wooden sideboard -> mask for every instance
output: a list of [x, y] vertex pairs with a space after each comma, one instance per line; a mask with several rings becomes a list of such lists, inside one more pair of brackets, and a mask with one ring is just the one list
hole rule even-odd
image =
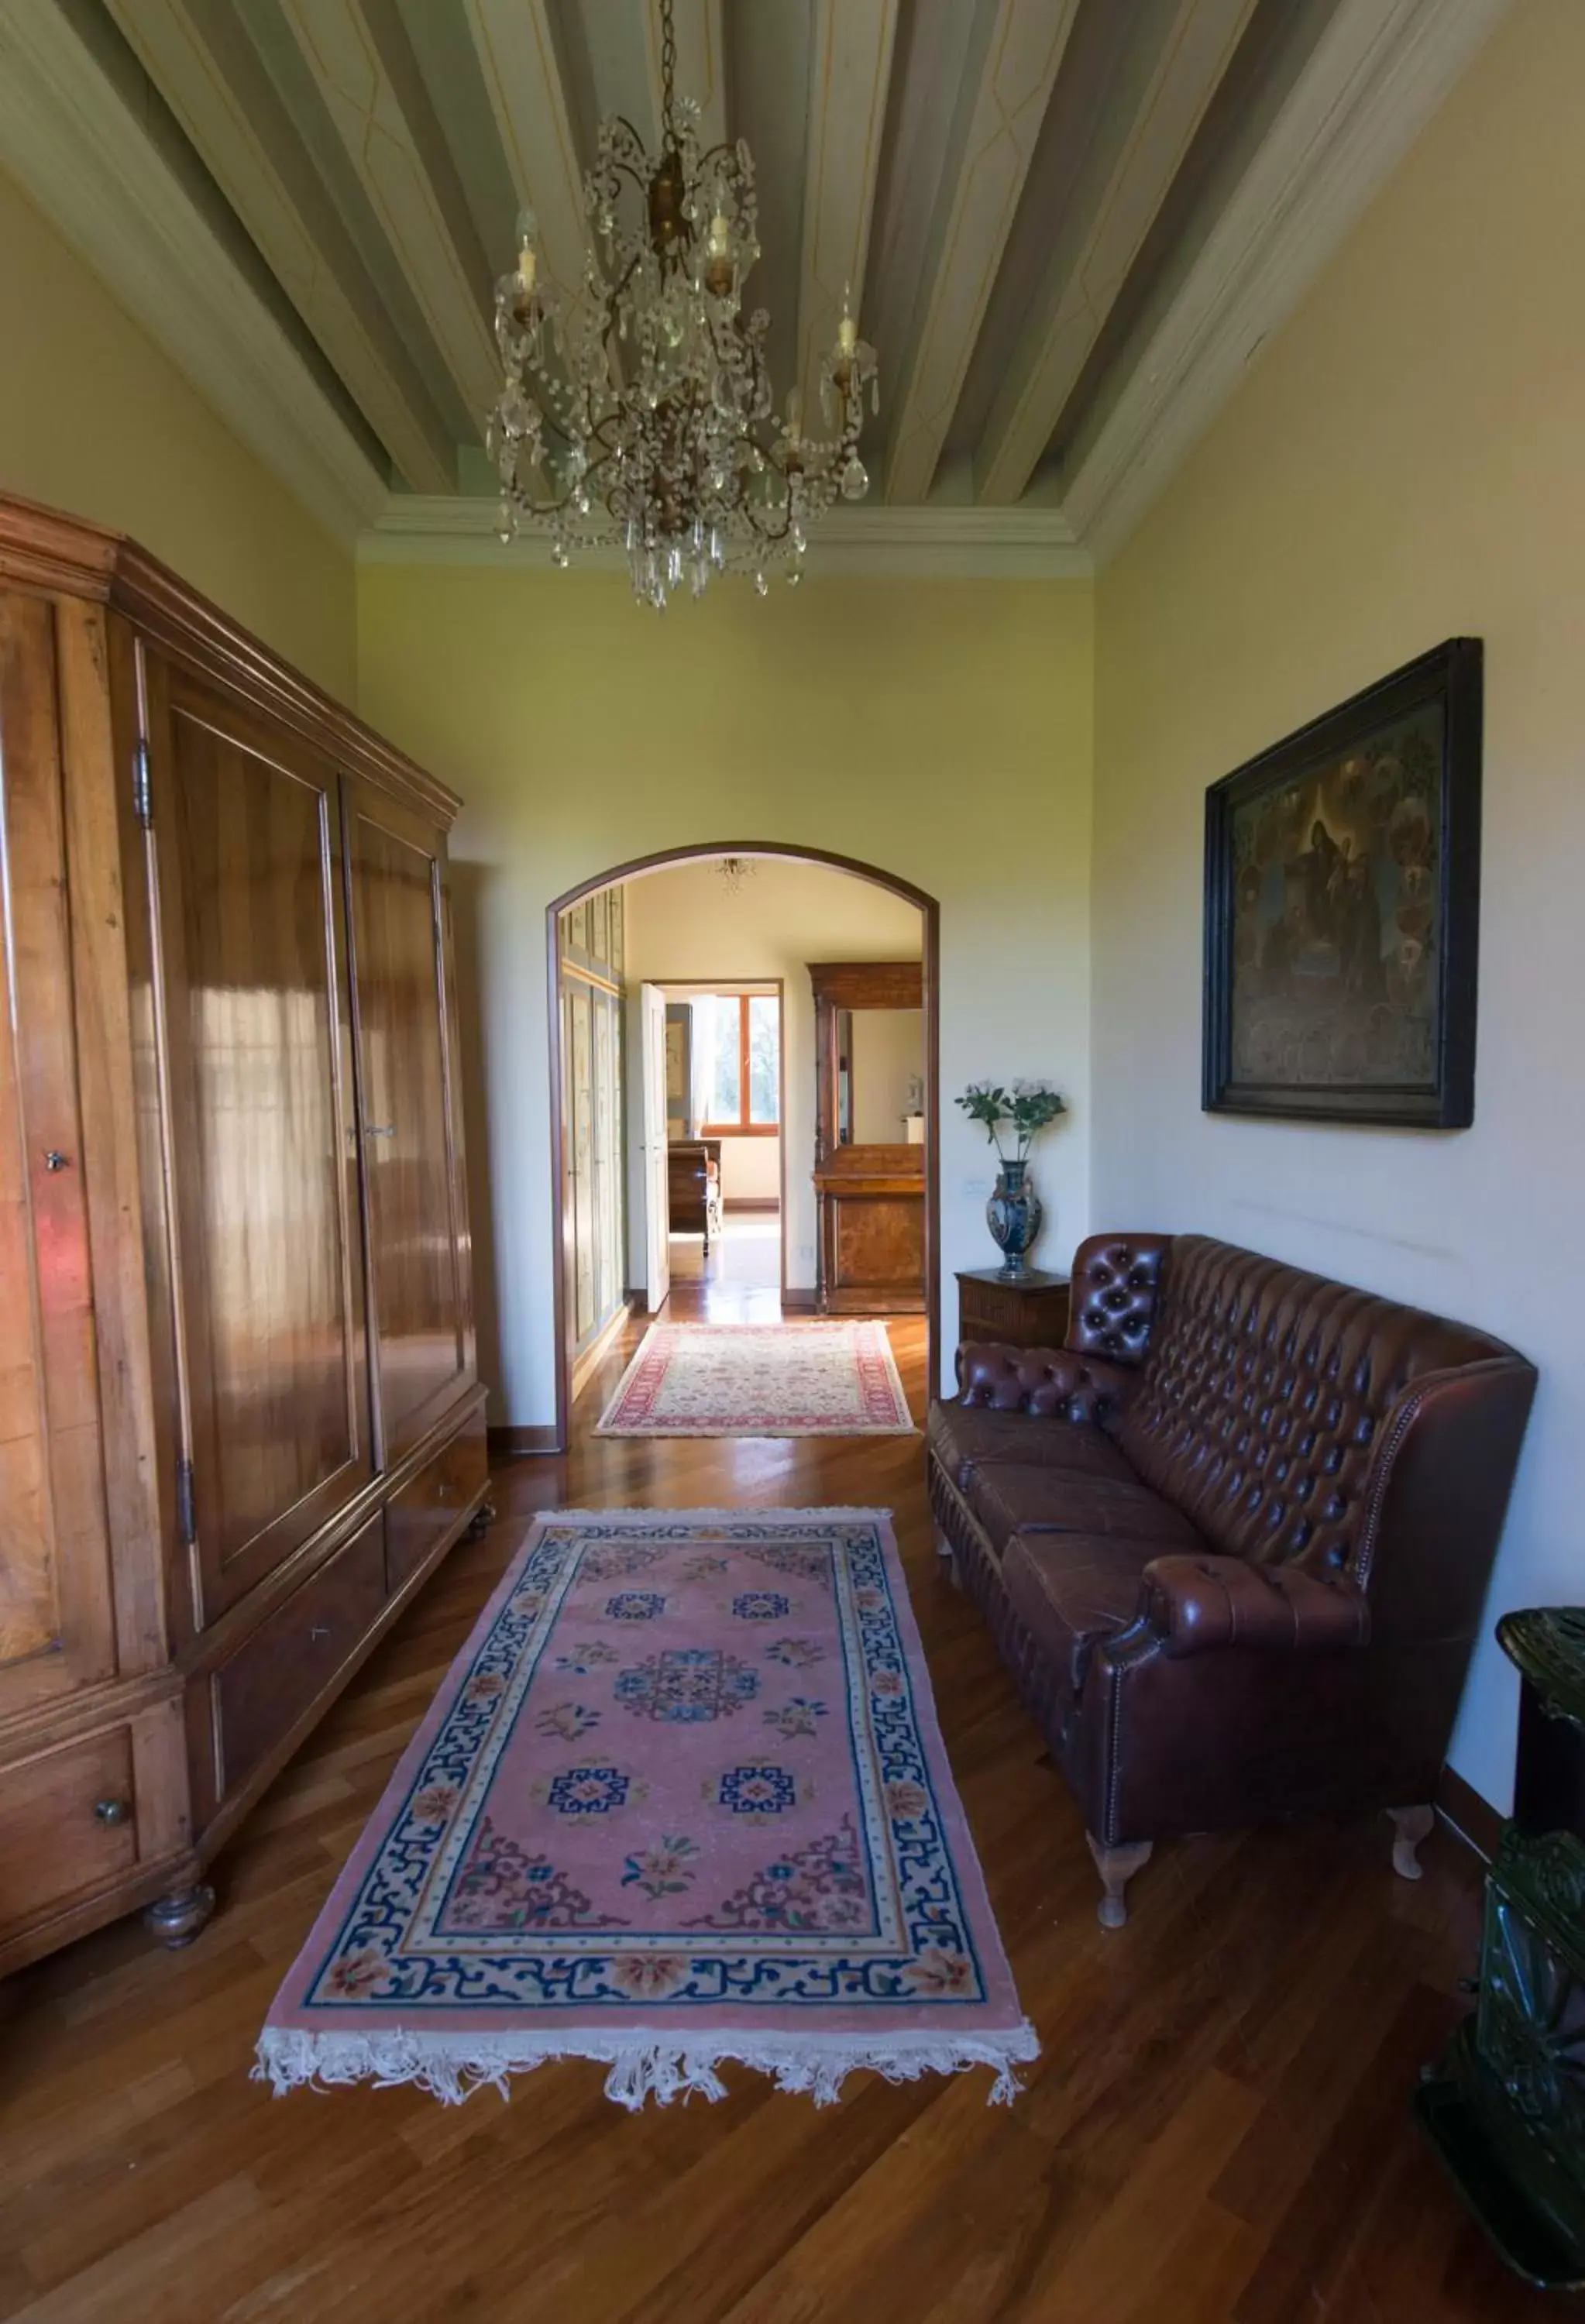
[[855, 1142], [852, 1059], [843, 1053], [843, 1027], [851, 1038], [852, 1013], [885, 1010], [914, 1013], [922, 1008], [922, 964], [917, 961], [808, 964], [816, 1010], [816, 1111], [817, 1306], [825, 1314], [922, 1313], [926, 1305], [925, 1248], [926, 1148], [904, 1142]]
[[475, 1375], [445, 853], [455, 798], [125, 540], [23, 503], [0, 500], [0, 759], [5, 770], [5, 1027], [0, 1034], [0, 1278], [9, 1315], [0, 1476], [0, 1972], [140, 1904], [168, 1942], [194, 1935], [213, 1906], [203, 1868], [486, 1498], [484, 1396]]
[[925, 1180], [921, 1148], [900, 1145], [840, 1148], [816, 1175], [818, 1218], [819, 1309], [829, 1314], [915, 1314], [925, 1312]]

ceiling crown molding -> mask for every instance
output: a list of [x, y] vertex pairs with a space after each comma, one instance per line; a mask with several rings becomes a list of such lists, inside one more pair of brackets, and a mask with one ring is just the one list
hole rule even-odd
[[316, 521], [348, 545], [383, 506], [388, 488], [271, 312], [242, 274], [134, 114], [57, 6], [34, 0], [0, 0], [0, 163], [244, 446], [258, 456]]
[[[1091, 574], [1092, 561], [1062, 510], [1051, 508], [996, 509], [965, 505], [889, 506], [834, 507], [811, 532], [806, 566], [812, 575], [953, 578], [1083, 578]], [[361, 535], [356, 554], [362, 564], [456, 564], [550, 570], [548, 542], [528, 537], [505, 545], [500, 542], [494, 498], [392, 493], [372, 528]], [[574, 571], [628, 571], [626, 555], [616, 548], [574, 554]]]
[[1511, 5], [1513, 0], [1343, 0], [1198, 257], [1139, 355], [1118, 401], [1064, 487], [1064, 508], [1100, 565], [1115, 553], [1232, 393], [1261, 342], [1281, 326]]

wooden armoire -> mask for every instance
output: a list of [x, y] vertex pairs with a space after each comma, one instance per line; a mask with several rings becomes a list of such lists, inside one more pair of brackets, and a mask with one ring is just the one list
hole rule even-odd
[[484, 1392], [476, 1381], [454, 1033], [445, 848], [456, 799], [129, 541], [26, 504], [0, 500], [0, 897], [5, 1011], [0, 1061], [0, 1972], [140, 1904], [167, 1942], [190, 1938], [213, 1909], [203, 1867], [486, 1498]]
[[[855, 1019], [884, 1012], [903, 1021], [916, 1042], [919, 1086], [925, 1071], [922, 963], [917, 961], [808, 963], [816, 1014], [816, 1162], [817, 1305], [821, 1314], [922, 1313], [927, 1306], [926, 1150], [920, 1143], [875, 1140], [854, 1083], [864, 1079], [857, 1056]], [[899, 1105], [896, 1127], [905, 1126]]]

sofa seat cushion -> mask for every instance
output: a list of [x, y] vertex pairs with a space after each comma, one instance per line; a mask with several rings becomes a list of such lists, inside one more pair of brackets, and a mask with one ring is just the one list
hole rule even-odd
[[1139, 1609], [1144, 1568], [1158, 1551], [1156, 1544], [1104, 1535], [1018, 1533], [1010, 1537], [1002, 1560], [1001, 1577], [1008, 1598], [1041, 1652], [1050, 1660], [1062, 1684], [1076, 1698], [1083, 1689], [1088, 1664], [1094, 1648], [1129, 1625]]
[[985, 1462], [977, 1466], [962, 1491], [998, 1556], [1001, 1556], [1012, 1534], [1076, 1534], [1149, 1544], [1151, 1554], [1204, 1552], [1206, 1545], [1194, 1526], [1170, 1503], [1138, 1481], [1009, 1462]]
[[1092, 1425], [965, 1406], [955, 1399], [932, 1403], [928, 1417], [926, 1441], [943, 1468], [963, 1491], [982, 1462], [996, 1462], [1135, 1482], [1132, 1470], [1109, 1437]]

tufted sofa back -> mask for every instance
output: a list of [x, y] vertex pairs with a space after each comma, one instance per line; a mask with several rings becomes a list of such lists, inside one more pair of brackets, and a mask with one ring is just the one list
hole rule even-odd
[[[1529, 1369], [1503, 1343], [1478, 1332], [1203, 1236], [1166, 1239], [1139, 1385], [1122, 1407], [1117, 1440], [1138, 1475], [1188, 1515], [1218, 1550], [1260, 1563], [1297, 1561], [1316, 1572], [1339, 1571], [1358, 1562], [1372, 1494], [1386, 1468], [1377, 1458], [1414, 1382], [1472, 1366]], [[1137, 1238], [1140, 1250], [1163, 1239]]]
[[1094, 1235], [1078, 1246], [1072, 1267], [1070, 1321], [1066, 1345], [1078, 1354], [1132, 1366], [1141, 1364], [1148, 1345], [1156, 1309], [1163, 1268], [1174, 1238], [1160, 1233]]

